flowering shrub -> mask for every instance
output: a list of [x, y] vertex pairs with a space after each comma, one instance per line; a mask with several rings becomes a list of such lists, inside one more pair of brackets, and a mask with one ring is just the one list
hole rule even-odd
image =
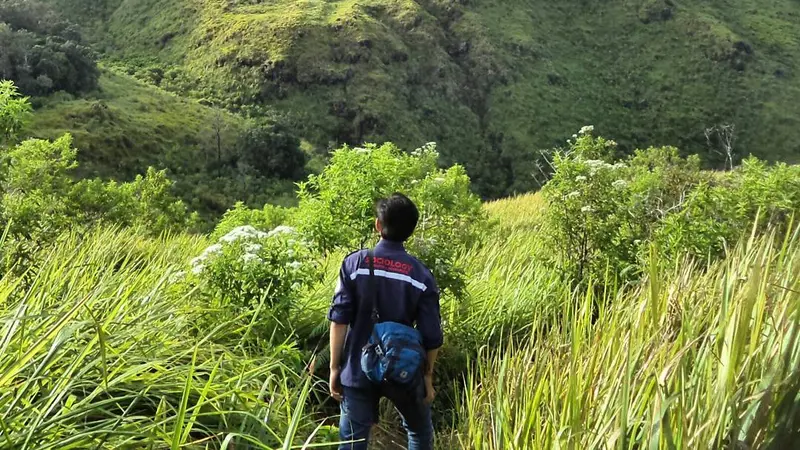
[[587, 276], [602, 279], [607, 273], [629, 279], [638, 274], [640, 257], [650, 243], [654, 243], [669, 260], [688, 254], [703, 259], [723, 256], [725, 250], [753, 226], [762, 231], [770, 227], [786, 227], [791, 217], [800, 210], [800, 168], [783, 164], [771, 166], [754, 158], [745, 159], [742, 166], [731, 172], [716, 174], [702, 171], [698, 156], [682, 158], [675, 147], [651, 148], [637, 151], [622, 162], [612, 163], [615, 143], [592, 135], [593, 128], [585, 127], [569, 141], [569, 148], [554, 155], [555, 174], [543, 191], [549, 206], [546, 211], [549, 234], [549, 256], [556, 255], [569, 276], [581, 279]]
[[[601, 274], [605, 265], [611, 263], [621, 271], [629, 261], [631, 252], [635, 252], [633, 242], [619, 238], [626, 226], [625, 201], [628, 195], [627, 166], [621, 163], [611, 164], [599, 159], [587, 159], [583, 156], [592, 144], [605, 149], [608, 143], [593, 140], [585, 128], [578, 142], [582, 148], [573, 153], [556, 153], [554, 157], [555, 174], [542, 192], [549, 203], [547, 218], [552, 233], [549, 237], [551, 241], [550, 246], [561, 250], [561, 259], [566, 269], [578, 278], [588, 273]], [[600, 152], [590, 152], [596, 155]]]
[[555, 175], [542, 191], [549, 204], [546, 214], [550, 232], [548, 238], [551, 255], [557, 255], [567, 274], [578, 279], [588, 276], [600, 279], [607, 273], [628, 277], [636, 275], [638, 259], [657, 222], [680, 206], [685, 196], [702, 178], [697, 157], [681, 158], [675, 148], [669, 147], [638, 150], [633, 156], [622, 161], [613, 162], [617, 146], [614, 141], [592, 136], [593, 126], [583, 127], [568, 143], [569, 149], [554, 154]]
[[207, 294], [239, 309], [255, 310], [262, 305], [266, 306], [273, 317], [279, 318], [284, 317], [297, 293], [311, 281], [314, 271], [308, 246], [297, 234], [293, 228], [280, 226], [269, 232], [260, 231], [251, 226], [244, 226], [235, 228], [219, 238], [218, 242], [205, 249], [203, 253], [191, 261], [190, 279], [202, 280]]
[[300, 185], [300, 205], [293, 218], [300, 230], [323, 252], [339, 248], [352, 249], [361, 248], [377, 238], [374, 228], [375, 201], [396, 191], [404, 193], [416, 203], [420, 211], [420, 223], [414, 236], [408, 244], [408, 249], [429, 266], [442, 287], [457, 292], [463, 285], [463, 274], [456, 262], [456, 252], [478, 238], [488, 222], [479, 200], [470, 190], [470, 180], [462, 166], [454, 166], [446, 170], [439, 169], [437, 164], [439, 155], [434, 144], [428, 144], [411, 153], [405, 153], [390, 143], [380, 146], [368, 145], [364, 148], [343, 148], [335, 152], [330, 163], [320, 175], [309, 177], [309, 181]]

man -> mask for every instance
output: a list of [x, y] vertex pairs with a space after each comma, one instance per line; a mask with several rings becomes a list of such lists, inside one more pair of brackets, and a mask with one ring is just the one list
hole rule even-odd
[[372, 328], [368, 250], [361, 250], [346, 257], [341, 268], [338, 283], [328, 318], [331, 322], [330, 337], [331, 370], [330, 387], [332, 397], [341, 403], [340, 438], [349, 444], [341, 444], [340, 450], [366, 450], [372, 425], [378, 421], [378, 404], [381, 397], [389, 398], [402, 416], [407, 433], [409, 450], [433, 450], [433, 429], [431, 415], [431, 403], [434, 399], [433, 372], [438, 350], [443, 344], [438, 288], [431, 272], [420, 262], [406, 252], [404, 245], [416, 228], [419, 218], [418, 210], [412, 201], [402, 194], [396, 193], [377, 202], [375, 227], [382, 237], [374, 250], [374, 271], [377, 303], [382, 321], [390, 321], [416, 327], [420, 332], [427, 357], [419, 380], [406, 390], [390, 385], [376, 385], [368, 380], [362, 370], [360, 362], [363, 347], [368, 343]]

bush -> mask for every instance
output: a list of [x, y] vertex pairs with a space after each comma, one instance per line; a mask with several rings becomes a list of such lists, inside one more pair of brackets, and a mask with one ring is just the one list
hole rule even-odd
[[10, 81], [0, 81], [0, 146], [4, 145], [14, 140], [25, 125], [25, 122], [30, 113], [31, 109], [28, 99], [20, 96], [17, 87]]
[[82, 180], [74, 184], [69, 194], [71, 205], [78, 222], [85, 224], [104, 223], [140, 227], [152, 234], [190, 229], [199, 225], [199, 220], [196, 213], [190, 213], [184, 203], [171, 194], [173, 183], [167, 178], [166, 171], [158, 171], [150, 167], [145, 175], [137, 175], [134, 181], [126, 183], [105, 182], [98, 179]]
[[186, 280], [190, 285], [198, 285], [204, 296], [225, 306], [235, 315], [242, 314], [246, 322], [257, 321], [255, 337], [268, 340], [276, 336], [276, 331], [282, 331], [278, 335], [283, 339], [291, 333], [291, 326], [285, 320], [299, 292], [309, 284], [316, 272], [309, 247], [297, 234], [293, 228], [281, 226], [269, 232], [260, 231], [250, 226], [241, 226], [233, 229], [219, 238], [215, 244], [205, 249], [202, 254], [191, 261]]
[[638, 261], [644, 244], [648, 241], [657, 223], [682, 205], [686, 195], [705, 178], [697, 157], [682, 158], [674, 147], [652, 148], [636, 151], [634, 155], [623, 161], [615, 161], [616, 144], [612, 141], [592, 136], [592, 127], [585, 127], [569, 143], [569, 149], [554, 153], [554, 176], [542, 191], [549, 204], [545, 214], [548, 227], [548, 254], [557, 258], [568, 276], [580, 280], [587, 276], [601, 281], [609, 274], [631, 280], [638, 274]]
[[554, 175], [542, 192], [549, 205], [545, 212], [548, 234], [547, 256], [556, 258], [569, 276], [578, 281], [587, 277], [602, 281], [609, 274], [631, 281], [639, 275], [643, 253], [651, 242], [655, 242], [669, 259], [673, 260], [688, 253], [701, 259], [722, 257], [729, 245], [754, 224], [759, 231], [778, 226], [784, 231], [789, 219], [800, 208], [800, 168], [783, 164], [771, 166], [755, 158], [749, 158], [733, 172], [716, 174], [701, 171], [698, 156], [682, 158], [675, 147], [652, 148], [637, 151], [625, 160], [613, 163], [613, 142], [591, 135], [591, 127], [585, 127], [566, 150], [554, 153]]
[[254, 168], [257, 173], [264, 176], [286, 179], [298, 179], [305, 175], [306, 154], [300, 149], [300, 140], [289, 131], [288, 127], [278, 123], [257, 123], [252, 125], [240, 136], [238, 146], [241, 162]]
[[744, 159], [742, 166], [729, 173], [723, 174], [700, 186], [689, 195], [681, 209], [665, 218], [655, 232], [654, 239], [668, 256], [673, 259], [687, 253], [701, 259], [721, 257], [747, 230], [763, 231], [772, 228], [777, 228], [779, 232], [785, 232], [789, 222], [800, 210], [800, 167], [781, 164], [770, 166], [754, 157]]
[[446, 170], [437, 168], [438, 154], [434, 144], [429, 144], [411, 153], [405, 153], [392, 144], [388, 143], [381, 146], [368, 145], [364, 148], [345, 147], [334, 152], [330, 163], [321, 174], [310, 176], [308, 181], [300, 184], [299, 196], [300, 204], [294, 218], [299, 230], [321, 251], [361, 248], [376, 237], [374, 230], [375, 201], [397, 191], [403, 192], [415, 202], [420, 210], [420, 223], [408, 246], [433, 272], [442, 287], [457, 292], [463, 287], [463, 274], [455, 259], [459, 250], [477, 240], [487, 223], [480, 201], [470, 190], [470, 181], [462, 166], [454, 166]]

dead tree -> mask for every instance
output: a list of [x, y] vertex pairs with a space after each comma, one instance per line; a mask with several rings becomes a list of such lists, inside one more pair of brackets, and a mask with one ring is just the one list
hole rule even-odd
[[[735, 124], [721, 124], [705, 129], [705, 135], [709, 148], [716, 153], [722, 155], [725, 159], [725, 168], [728, 170], [733, 170], [734, 161], [735, 129]], [[716, 146], [713, 141], [716, 140]]]

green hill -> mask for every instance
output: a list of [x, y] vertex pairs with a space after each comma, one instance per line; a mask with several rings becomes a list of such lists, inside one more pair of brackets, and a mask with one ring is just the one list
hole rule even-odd
[[176, 192], [195, 209], [212, 219], [240, 200], [256, 205], [267, 201], [285, 204], [292, 203], [292, 182], [262, 178], [227, 167], [229, 158], [235, 157], [237, 141], [249, 124], [242, 117], [183, 98], [138, 81], [131, 77], [108, 69], [103, 69], [96, 90], [79, 97], [63, 93], [35, 100], [35, 110], [25, 134], [31, 137], [54, 139], [66, 133], [73, 135], [80, 163], [77, 175], [129, 180], [146, 171], [149, 166], [168, 169], [170, 178], [176, 182]]
[[539, 150], [561, 144], [581, 126], [592, 123], [600, 134], [615, 138], [625, 150], [651, 145], [674, 144], [686, 152], [703, 154], [710, 167], [721, 166], [723, 157], [710, 149], [703, 130], [718, 124], [735, 124], [737, 154], [796, 161], [800, 155], [800, 84], [795, 74], [800, 64], [800, 4], [792, 0], [614, 0], [605, 2], [520, 0], [463, 1], [441, 0], [268, 0], [108, 0], [86, 6], [86, 0], [52, 0], [61, 10], [84, 23], [105, 55], [165, 89], [210, 100], [234, 110], [259, 113], [275, 110], [288, 116], [296, 132], [323, 152], [332, 144], [390, 140], [410, 149], [430, 140], [439, 142], [445, 162], [464, 162], [483, 195], [494, 196], [533, 187]]
[[[127, 178], [139, 173], [148, 166], [175, 167], [175, 157], [185, 161], [205, 162], [216, 157], [215, 153], [212, 123], [217, 115], [222, 123], [223, 140], [228, 144], [244, 126], [241, 118], [156, 89], [127, 76], [106, 70], [101, 76], [99, 90], [83, 97], [75, 97], [64, 94], [42, 100], [31, 119], [30, 132], [36, 137], [52, 139], [68, 132], [72, 134], [80, 151], [82, 170], [104, 176]], [[176, 155], [164, 149], [180, 149], [182, 154]]]

